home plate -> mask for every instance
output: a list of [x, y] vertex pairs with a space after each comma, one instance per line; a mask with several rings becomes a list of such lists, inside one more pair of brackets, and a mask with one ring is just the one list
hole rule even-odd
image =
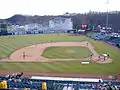
[[91, 62], [81, 62], [81, 64], [89, 64]]

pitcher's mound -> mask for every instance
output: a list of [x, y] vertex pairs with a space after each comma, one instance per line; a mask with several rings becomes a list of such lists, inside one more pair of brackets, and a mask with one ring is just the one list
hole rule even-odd
[[65, 53], [70, 54], [78, 53], [74, 50], [66, 50]]

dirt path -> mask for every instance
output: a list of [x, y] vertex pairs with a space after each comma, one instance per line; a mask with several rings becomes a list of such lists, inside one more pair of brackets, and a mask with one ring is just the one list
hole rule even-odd
[[[99, 60], [98, 62], [98, 55], [99, 55], [94, 49], [93, 45], [92, 45], [88, 42], [53, 42], [51, 43], [43, 43], [39, 44], [26, 47], [25, 47], [21, 49], [17, 50], [10, 55], [10, 59], [2, 59], [1, 62], [9, 61], [12, 62], [16, 61], [20, 62], [18, 61], [25, 62], [31, 62], [29, 61], [34, 62], [49, 62], [58, 61], [62, 61], [77, 60], [89, 60], [90, 58], [91, 57], [86, 58], [72, 59], [71, 58], [67, 59], [52, 59], [46, 58], [41, 56], [44, 51], [47, 47], [56, 46], [76, 46], [87, 47], [93, 54], [92, 58], [90, 59], [99, 63], [107, 63], [112, 61], [111, 59], [105, 60], [107, 61], [103, 61]], [[23, 58], [23, 52], [25, 52], [25, 58]]]
[[[59, 61], [66, 60], [81, 60], [79, 59], [49, 59], [41, 56], [43, 52], [47, 47], [54, 46], [77, 46], [88, 47], [90, 50], [94, 55], [94, 56], [98, 56], [97, 52], [95, 51], [93, 46], [89, 43], [88, 42], [54, 42], [52, 43], [46, 43], [34, 45], [26, 47], [23, 48], [16, 51], [11, 54], [10, 59], [11, 60], [4, 59], [1, 61], [27, 61], [42, 62], [47, 62], [50, 61], [48, 62], [54, 61], [56, 61], [61, 60]], [[26, 55], [24, 60], [23, 56], [23, 52], [25, 52]], [[86, 43], [87, 43], [89, 44], [87, 45]]]

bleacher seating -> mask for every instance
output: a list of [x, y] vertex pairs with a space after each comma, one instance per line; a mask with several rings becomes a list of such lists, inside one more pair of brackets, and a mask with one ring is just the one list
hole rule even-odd
[[106, 34], [98, 33], [94, 33], [92, 36], [92, 38], [100, 40], [104, 40], [108, 35]]
[[120, 37], [118, 38], [110, 38], [108, 41], [108, 42], [113, 43], [115, 44], [120, 43]]
[[87, 34], [87, 36], [97, 40], [101, 40], [116, 46], [120, 48], [120, 37], [116, 37], [110, 35], [112, 34], [99, 33], [101, 32], [97, 33], [99, 32], [96, 33], [94, 32], [95, 33], [91, 32]]
[[[64, 80], [50, 80], [44, 79], [46, 80], [42, 79], [38, 79], [24, 78], [24, 77], [20, 79], [22, 80], [18, 81], [14, 81], [10, 80], [4, 76], [3, 75], [1, 76], [0, 77], [1, 78], [7, 81], [9, 87], [11, 88], [30, 88], [32, 90], [39, 90], [37, 89], [41, 90], [42, 82], [46, 82], [47, 84], [47, 90], [102, 90], [102, 88], [114, 88], [116, 85], [118, 89], [119, 88], [118, 90], [120, 89], [120, 81], [113, 81], [103, 80], [103, 82], [96, 82], [98, 81], [93, 82], [87, 81], [89, 82], [81, 81], [71, 81], [67, 79], [66, 81]], [[20, 89], [22, 90], [24, 89]]]
[[[101, 87], [105, 85], [106, 84], [105, 88], [108, 84], [108, 82], [106, 82], [102, 84], [99, 84], [95, 83], [97, 84], [93, 83], [86, 83], [88, 84], [82, 83], [84, 84], [79, 83], [69, 84], [69, 82], [65, 84], [59, 83], [47, 83], [47, 89], [50, 90], [67, 90], [64, 88], [68, 88], [70, 89], [68, 90], [73, 90], [71, 89], [70, 88], [74, 88], [74, 90], [78, 90], [81, 89], [86, 90], [84, 89], [89, 90], [91, 89], [92, 90], [101, 90]], [[11, 87], [18, 88], [26, 88], [24, 87], [28, 88], [35, 89], [41, 88], [41, 84], [39, 83], [35, 83], [29, 84], [19, 83], [14, 82], [10, 83], [7, 84], [10, 84]], [[118, 83], [114, 83], [116, 82], [112, 83], [112, 86], [114, 86], [114, 85], [118, 87], [119, 89], [120, 87], [120, 82]]]
[[27, 82], [16, 82], [8, 81], [8, 83], [9, 87], [16, 88], [30, 88], [37, 89], [41, 87], [42, 83], [43, 82], [31, 82], [33, 83]]

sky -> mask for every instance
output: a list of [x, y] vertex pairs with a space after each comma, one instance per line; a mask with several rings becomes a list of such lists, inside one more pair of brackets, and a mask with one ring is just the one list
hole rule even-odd
[[64, 12], [75, 13], [82, 13], [92, 11], [99, 11], [103, 12], [107, 11], [107, 7], [109, 11], [120, 11], [120, 5], [119, 7], [120, 1], [120, 0], [109, 0], [109, 3], [108, 5], [107, 2], [108, 0], [0, 0], [0, 18], [3, 19], [8, 18], [16, 14], [31, 15], [60, 15], [66, 13]]

